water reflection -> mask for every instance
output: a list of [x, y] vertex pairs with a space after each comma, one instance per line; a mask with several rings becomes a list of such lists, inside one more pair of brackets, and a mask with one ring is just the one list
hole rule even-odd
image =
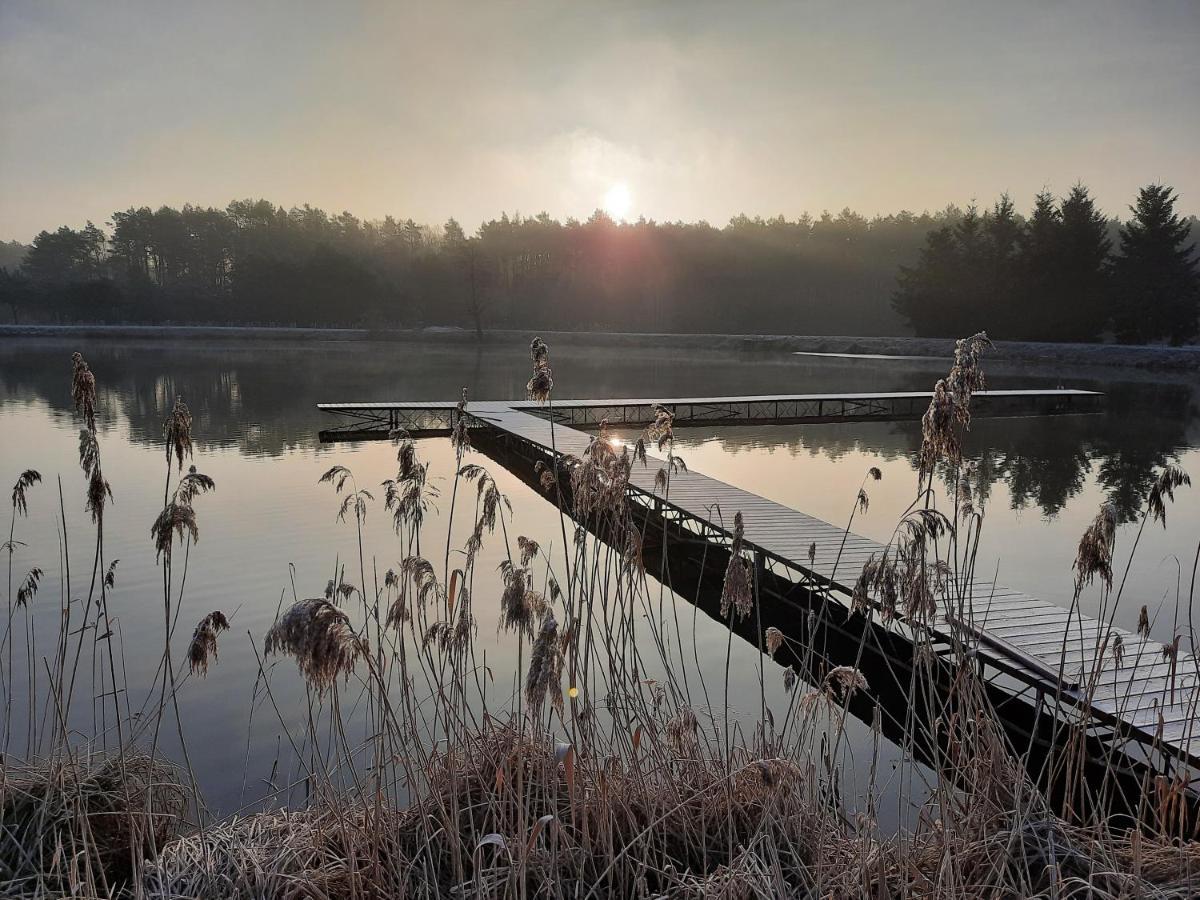
[[[314, 446], [317, 429], [329, 424], [313, 407], [318, 400], [425, 399], [455, 396], [464, 384], [473, 396], [500, 399], [521, 397], [526, 376], [524, 348], [425, 346], [410, 344], [252, 342], [216, 346], [182, 342], [167, 345], [90, 341], [82, 347], [100, 376], [102, 420], [127, 420], [132, 441], [153, 444], [161, 440], [161, 424], [176, 395], [185, 397], [196, 418], [196, 430], [208, 445], [234, 448], [248, 456], [274, 456], [293, 448]], [[1091, 470], [1125, 522], [1135, 518], [1156, 470], [1189, 447], [1197, 425], [1196, 383], [1116, 370], [1065, 371], [993, 365], [991, 386], [1008, 388], [1063, 383], [1106, 391], [1108, 400], [1105, 414], [1044, 419], [976, 420], [966, 448], [976, 495], [986, 500], [997, 482], [1005, 482], [1014, 508], [1037, 508], [1046, 517], [1056, 516], [1081, 490]], [[642, 349], [569, 348], [556, 354], [556, 379], [565, 391], [580, 397], [822, 391], [927, 389], [946, 367], [936, 360], [872, 361], [725, 353], [689, 353], [687, 359]], [[782, 447], [792, 454], [820, 454], [836, 460], [851, 452], [914, 460], [921, 434], [910, 422], [891, 426], [840, 424], [786, 430], [738, 429], [719, 434], [721, 447], [733, 455], [748, 448]], [[57, 415], [70, 415], [69, 396], [63, 389], [72, 342], [42, 340], [0, 342], [0, 403], [41, 401]]]

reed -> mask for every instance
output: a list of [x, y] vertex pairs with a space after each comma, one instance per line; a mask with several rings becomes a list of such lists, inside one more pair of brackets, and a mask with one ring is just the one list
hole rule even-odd
[[[1115, 821], [1102, 784], [1088, 783], [1077, 760], [1088, 722], [1064, 712], [1049, 769], [1069, 785], [1066, 803], [1029, 769], [1026, 748], [1007, 738], [973, 658], [970, 632], [940, 656], [922, 635], [939, 608], [949, 605], [968, 619], [982, 514], [973, 497], [961, 449], [988, 339], [982, 333], [959, 343], [949, 376], [939, 382], [924, 422], [917, 491], [884, 553], [865, 564], [849, 597], [808, 583], [809, 607], [791, 629], [763, 623], [768, 597], [741, 514], [735, 512], [722, 555], [700, 565], [718, 574], [714, 599], [724, 622], [755, 635], [760, 683], [773, 671], [788, 687], [787, 713], [776, 720], [764, 693], [752, 717], [728, 704], [729, 644], [721, 694], [669, 589], [671, 532], [628, 498], [630, 473], [652, 447], [666, 453], [656, 490], [665, 500], [685, 463], [675, 452], [671, 413], [660, 406], [634, 445], [617, 449], [605, 425], [584, 454], [527, 473], [562, 510], [562, 537], [521, 535], [510, 504], [487, 469], [473, 460], [471, 411], [464, 392], [451, 433], [456, 462], [445, 534], [428, 534], [426, 515], [439, 495], [410, 435], [396, 433], [397, 476], [384, 484], [384, 510], [342, 465], [321, 476], [339, 496], [338, 519], [354, 525], [360, 562], [357, 578], [338, 563], [322, 597], [295, 596], [253, 645], [261, 663], [255, 690], [292, 751], [291, 773], [278, 787], [284, 806], [223, 818], [209, 816], [189, 770], [186, 778], [159, 751], [159, 725], [172, 716], [186, 752], [183, 708], [210, 668], [231, 622], [220, 610], [199, 619], [178, 672], [169, 649], [182, 604], [188, 557], [200, 536], [194, 501], [216, 486], [192, 465], [192, 417], [179, 399], [163, 428], [168, 483], [150, 538], [164, 578], [164, 649], [154, 686], [140, 708], [131, 702], [109, 609], [116, 578], [103, 552], [103, 515], [111, 490], [102, 475], [94, 372], [75, 354], [70, 385], [83, 424], [79, 455], [96, 530], [92, 604], [83, 638], [71, 604], [39, 606], [40, 568], [9, 584], [9, 636], [3, 644], [7, 712], [13, 707], [14, 611], [59, 618], [60, 639], [29, 705], [25, 753], [5, 756], [0, 793], [0, 893], [5, 896], [258, 897], [1061, 897], [1187, 897], [1200, 892], [1200, 853], [1188, 784], [1172, 766], [1147, 783], [1139, 816]], [[848, 712], [875, 699], [862, 663], [872, 631], [864, 627], [857, 651], [835, 659], [822, 639], [835, 608], [913, 635], [916, 651], [905, 663], [911, 706], [901, 712], [902, 781], [925, 783], [927, 797], [897, 833], [880, 829], [876, 759], [862, 797], [847, 803], [842, 770]], [[1099, 588], [1111, 614], [1117, 604], [1115, 518], [1103, 508], [1081, 539], [1074, 570], [1078, 591]], [[517, 644], [515, 671], [504, 672], [477, 649], [476, 597], [495, 589], [498, 632]], [[395, 535], [397, 566], [372, 579], [362, 537], [380, 514]], [[1173, 466], [1156, 479], [1144, 520], [1161, 521], [1188, 477]], [[550, 350], [539, 337], [531, 345], [530, 398], [551, 403]], [[97, 732], [82, 739], [69, 724], [71, 697], [86, 688], [99, 699]], [[1092, 688], [1131, 654], [1123, 641], [1099, 638]], [[299, 678], [306, 688], [303, 710], [281, 709], [272, 682]], [[1175, 671], [1196, 637], [1176, 616], [1176, 636], [1161, 652]], [[13, 522], [28, 512], [25, 493], [41, 479], [27, 471], [13, 493]], [[850, 520], [869, 511], [868, 485], [882, 475], [872, 466], [852, 502]], [[498, 577], [475, 571], [490, 541], [502, 556]], [[933, 487], [944, 473], [953, 509], [937, 509]], [[664, 558], [656, 577], [645, 570], [651, 541]], [[59, 574], [70, 592], [69, 549], [63, 544]], [[94, 682], [75, 684], [81, 659]], [[879, 742], [882, 711], [875, 707], [872, 736]], [[1152, 627], [1144, 606], [1139, 633]]]

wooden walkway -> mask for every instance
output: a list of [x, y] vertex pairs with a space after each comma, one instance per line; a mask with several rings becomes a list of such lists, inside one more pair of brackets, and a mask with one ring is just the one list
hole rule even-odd
[[[907, 392], [762, 395], [652, 399], [585, 399], [555, 400], [552, 406], [542, 406], [531, 401], [504, 402], [505, 409], [520, 410], [578, 428], [595, 428], [605, 419], [612, 425], [642, 426], [652, 418], [652, 408], [657, 402], [673, 412], [676, 427], [751, 424], [795, 424], [854, 421], [919, 419], [929, 404], [930, 392]], [[327, 439], [383, 437], [400, 426], [415, 434], [433, 434], [449, 431], [457, 405], [443, 402], [384, 402], [318, 403], [319, 410], [339, 416], [346, 424], [322, 433]], [[1069, 389], [980, 391], [973, 394], [972, 413], [977, 416], [1081, 413], [1099, 410], [1104, 396], [1097, 392]]]
[[[981, 662], [1052, 703], [1056, 697], [1125, 738], [1151, 747], [1200, 768], [1200, 729], [1196, 711], [1200, 698], [1200, 660], [1183, 653], [1173, 665], [1165, 660], [1161, 644], [1038, 599], [981, 578], [959, 590], [970, 599], [962, 621], [948, 603], [929, 629], [944, 642], [966, 637]], [[881, 544], [769, 499], [693, 471], [673, 473], [666, 496], [655, 490], [655, 476], [666, 461], [650, 456], [647, 466], [634, 465], [630, 488], [636, 501], [694, 523], [696, 532], [723, 544], [729, 542], [735, 513], [742, 512], [746, 544], [772, 572], [825, 584], [847, 604], [862, 566], [887, 549]], [[629, 409], [629, 418], [617, 422], [647, 424], [650, 402], [637, 400], [555, 402], [553, 422], [549, 408], [525, 402], [470, 402], [466, 411], [471, 426], [491, 429], [503, 437], [551, 460], [554, 452], [579, 456], [594, 437], [559, 421], [562, 410], [588, 410], [580, 424], [592, 425], [591, 411]], [[739, 422], [776, 421], [762, 405], [811, 402], [910, 403], [919, 396], [924, 410], [929, 394], [691, 398], [663, 403], [685, 415], [696, 410], [705, 422], [713, 409], [740, 412]], [[320, 404], [323, 410], [340, 413], [357, 408], [400, 421], [444, 422], [446, 428], [458, 411], [453, 404], [398, 403], [394, 404]], [[991, 392], [995, 400], [1034, 407], [1041, 412], [1089, 409], [1099, 396], [1090, 392], [1058, 391], [1054, 392]], [[1118, 666], [1111, 645], [1118, 634], [1123, 644], [1123, 662]], [[1099, 666], [1093, 665], [1098, 647], [1106, 648]]]

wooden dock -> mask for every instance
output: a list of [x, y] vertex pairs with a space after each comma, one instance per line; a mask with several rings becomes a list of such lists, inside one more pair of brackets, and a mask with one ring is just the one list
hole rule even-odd
[[[673, 412], [676, 427], [757, 424], [809, 424], [827, 422], [918, 420], [929, 405], [929, 392], [905, 392], [766, 395], [662, 399], [585, 399], [557, 400], [546, 407], [530, 401], [471, 403], [471, 410], [517, 410], [577, 428], [591, 429], [606, 421], [613, 426], [643, 427], [652, 417], [652, 407], [658, 403]], [[449, 433], [458, 406], [454, 403], [419, 401], [320, 403], [317, 409], [339, 417], [344, 424], [321, 433], [324, 440], [385, 438], [391, 431], [401, 427], [418, 437]], [[972, 398], [972, 414], [979, 417], [1098, 412], [1103, 402], [1103, 394], [1084, 389], [977, 391]]]
[[[1015, 699], [1075, 710], [1122, 755], [1173, 760], [1195, 770], [1200, 767], [1200, 732], [1196, 706], [1200, 701], [1200, 662], [1190, 653], [1168, 663], [1159, 643], [980, 578], [958, 588], [969, 600], [946, 602], [932, 623], [889, 622], [886, 628], [900, 632], [922, 629], [946, 647], [965, 639], [991, 682], [1002, 680]], [[746, 545], [761, 570], [792, 584], [819, 584], [849, 609], [853, 586], [865, 562], [886, 552], [881, 544], [771, 500], [694, 471], [673, 473], [666, 495], [656, 490], [655, 476], [665, 461], [651, 457], [646, 466], [634, 465], [629, 499], [691, 534], [720, 547], [728, 547], [735, 513], [742, 512]], [[526, 402], [470, 402], [465, 413], [470, 427], [483, 430], [493, 439], [519, 447], [524, 458], [554, 461], [554, 453], [580, 456], [594, 438], [583, 431], [606, 419], [614, 425], [646, 425], [653, 400], [604, 399], [554, 402], [553, 407]], [[659, 401], [676, 414], [675, 426], [918, 418], [930, 402], [928, 393], [909, 393], [688, 398]], [[456, 403], [320, 403], [320, 410], [350, 418], [350, 428], [322, 433], [323, 438], [360, 438], [402, 427], [421, 434], [448, 431], [458, 414]], [[1086, 390], [979, 392], [973, 400], [973, 415], [1021, 415], [1097, 411], [1103, 396]], [[1119, 666], [1111, 648], [1119, 635], [1124, 657]], [[1099, 667], [1093, 665], [1099, 647], [1105, 649]]]

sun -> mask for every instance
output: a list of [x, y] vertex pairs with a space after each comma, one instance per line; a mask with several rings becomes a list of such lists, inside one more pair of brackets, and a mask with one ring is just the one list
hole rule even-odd
[[623, 182], [613, 183], [606, 194], [604, 200], [604, 211], [615, 220], [624, 220], [629, 213], [632, 205], [632, 196], [628, 185]]

